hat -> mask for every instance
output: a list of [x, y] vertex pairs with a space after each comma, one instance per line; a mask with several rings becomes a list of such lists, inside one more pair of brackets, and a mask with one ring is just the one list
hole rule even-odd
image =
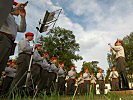
[[121, 42], [118, 38], [115, 43], [116, 44], [117, 43], [121, 43]]
[[42, 44], [38, 43], [34, 46], [36, 47], [40, 47], [41, 45]]
[[13, 5], [17, 6], [15, 5], [19, 4], [17, 2], [13, 2]]
[[81, 75], [83, 75], [82, 71], [80, 74]]
[[25, 35], [26, 37], [29, 36], [33, 36], [35, 35], [31, 32], [27, 32]]
[[49, 53], [48, 52], [44, 52], [45, 55], [49, 55]]
[[98, 70], [102, 70], [102, 68], [98, 67]]
[[62, 65], [65, 63], [63, 62], [58, 63], [61, 65]]
[[111, 70], [113, 68], [115, 68], [115, 66], [111, 66]]
[[75, 66], [73, 66], [73, 65], [69, 67], [71, 68]]
[[84, 72], [86, 70], [90, 70], [88, 68], [84, 68]]
[[16, 63], [13, 61], [9, 63], [11, 64], [9, 65]]
[[51, 60], [54, 61], [52, 60], [57, 60], [57, 58], [56, 57], [52, 57]]
[[10, 59], [8, 64], [10, 64], [10, 65], [15, 63], [16, 62], [12, 59]]

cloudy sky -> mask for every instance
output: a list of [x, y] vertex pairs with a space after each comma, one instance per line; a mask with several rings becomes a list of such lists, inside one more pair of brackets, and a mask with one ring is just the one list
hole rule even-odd
[[[44, 15], [46, 10], [53, 11], [57, 10], [61, 8], [63, 11], [60, 16], [58, 22], [57, 20], [56, 26], [59, 26], [67, 29], [72, 30], [76, 37], [76, 41], [80, 44], [80, 52], [76, 52], [79, 54], [83, 57], [82, 61], [75, 62], [77, 69], [78, 73], [80, 71], [83, 61], [95, 61], [93, 60], [99, 61], [99, 66], [103, 68], [105, 71], [108, 67], [108, 64], [106, 58], [109, 51], [108, 43], [112, 43], [113, 44], [116, 40], [117, 38], [121, 39], [125, 36], [132, 32], [133, 26], [133, 0], [29, 0], [29, 4], [26, 8], [27, 12], [27, 31], [31, 31], [36, 32], [36, 26], [38, 26], [38, 21], [43, 18]], [[24, 37], [24, 34], [19, 34], [18, 33], [16, 42], [17, 41]], [[25, 2], [28, 0], [17, 0], [15, 1], [21, 2]]]

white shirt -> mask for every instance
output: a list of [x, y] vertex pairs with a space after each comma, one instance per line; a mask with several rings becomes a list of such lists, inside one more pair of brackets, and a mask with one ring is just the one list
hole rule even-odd
[[83, 76], [84, 80], [91, 80], [91, 78], [89, 74], [90, 73], [83, 73]]
[[95, 83], [96, 85], [96, 80], [95, 76], [91, 76], [91, 83]]
[[109, 77], [110, 78], [118, 78], [119, 76], [117, 71], [111, 71]]
[[121, 46], [111, 46], [112, 49], [114, 54], [116, 55], [116, 58], [121, 57], [125, 57], [124, 48]]
[[104, 77], [102, 73], [97, 73], [97, 76], [98, 80], [104, 80]]
[[83, 77], [79, 77], [77, 81], [78, 81], [78, 84], [80, 84], [84, 83], [84, 78]]

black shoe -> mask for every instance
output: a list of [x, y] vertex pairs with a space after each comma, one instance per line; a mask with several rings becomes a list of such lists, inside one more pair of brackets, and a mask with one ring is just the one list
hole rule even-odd
[[129, 90], [129, 88], [127, 87], [123, 87], [125, 88], [121, 88], [120, 90]]
[[51, 93], [46, 93], [47, 96], [51, 96]]

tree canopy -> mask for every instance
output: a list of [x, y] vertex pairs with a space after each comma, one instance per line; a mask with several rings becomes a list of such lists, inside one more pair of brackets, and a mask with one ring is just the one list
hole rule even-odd
[[125, 56], [126, 66], [127, 71], [129, 74], [133, 73], [133, 31], [131, 34], [123, 38], [122, 43], [125, 50], [125, 54], [126, 58]]
[[[82, 59], [82, 57], [78, 54], [75, 53], [78, 52], [80, 47], [79, 48], [79, 44], [77, 42], [76, 44], [75, 36], [72, 31], [64, 29], [65, 28], [56, 27], [54, 28], [49, 30], [49, 31], [44, 38], [44, 36], [41, 36], [39, 40], [39, 41], [43, 46], [43, 52], [45, 51], [49, 52], [50, 57], [54, 56], [58, 57], [58, 61], [63, 61], [67, 67], [71, 65], [74, 65], [73, 61], [83, 60]], [[67, 69], [69, 69], [68, 67]]]
[[100, 62], [96, 61], [91, 61], [93, 62], [83, 62], [83, 63], [82, 67], [81, 72], [83, 72], [85, 68], [88, 68], [90, 73], [94, 73], [96, 76], [98, 66], [96, 65]]

